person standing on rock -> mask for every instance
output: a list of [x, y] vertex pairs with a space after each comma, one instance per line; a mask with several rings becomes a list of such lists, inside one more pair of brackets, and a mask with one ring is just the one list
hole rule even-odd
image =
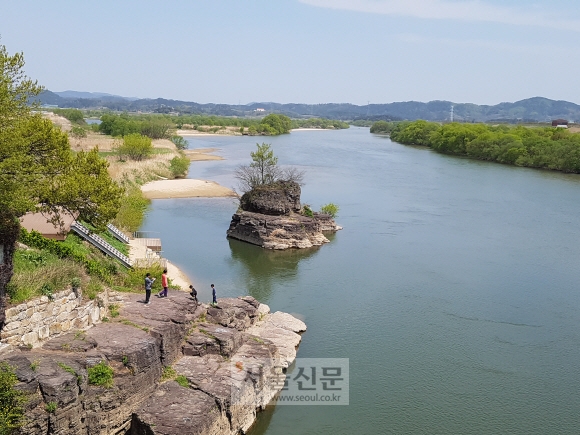
[[145, 282], [145, 287], [146, 297], [145, 304], [148, 305], [150, 304], [151, 289], [153, 284], [155, 280], [155, 278], [151, 278], [150, 273], [146, 273]]
[[162, 285], [163, 289], [156, 295], [159, 297], [167, 297], [168, 295], [168, 284], [167, 269], [164, 269], [163, 272], [161, 279], [162, 277]]
[[189, 289], [191, 290], [190, 294], [197, 306], [198, 302], [197, 297], [197, 292], [193, 285], [189, 285]]
[[212, 302], [215, 306], [217, 303], [217, 297], [216, 290], [214, 284], [211, 284], [212, 292], [212, 294], [213, 302]]

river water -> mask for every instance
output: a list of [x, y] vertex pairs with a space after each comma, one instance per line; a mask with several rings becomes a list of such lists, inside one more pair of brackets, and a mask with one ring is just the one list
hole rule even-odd
[[[142, 230], [158, 232], [163, 241], [164, 255], [190, 275], [202, 301], [210, 301], [210, 283], [215, 283], [219, 297], [249, 294], [277, 310], [293, 313], [308, 323], [298, 357], [350, 358], [350, 406], [278, 406], [260, 414], [251, 435], [266, 434], [575, 434], [580, 433], [580, 233], [580, 177], [444, 156], [424, 148], [404, 146], [356, 127], [340, 131], [297, 131], [285, 136], [267, 137], [282, 165], [295, 165], [307, 172], [301, 200], [316, 209], [329, 201], [341, 206], [337, 222], [344, 227], [322, 248], [272, 252], [224, 237], [236, 205], [232, 199], [182, 199], [154, 200]], [[192, 162], [189, 177], [215, 180], [228, 187], [236, 186], [231, 173], [239, 163], [249, 163], [249, 154], [263, 138], [206, 136], [189, 138], [190, 148], [215, 147], [226, 161]]]

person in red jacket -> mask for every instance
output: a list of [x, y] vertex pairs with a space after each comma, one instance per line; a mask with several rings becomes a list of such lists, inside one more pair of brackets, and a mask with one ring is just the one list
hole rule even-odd
[[157, 296], [160, 297], [167, 297], [168, 295], [168, 284], [167, 269], [164, 269], [163, 272], [161, 279], [161, 283], [163, 288], [164, 289], [160, 291]]

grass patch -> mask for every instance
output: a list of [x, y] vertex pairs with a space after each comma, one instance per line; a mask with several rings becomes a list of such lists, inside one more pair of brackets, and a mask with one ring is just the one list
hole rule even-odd
[[182, 375], [178, 375], [175, 379], [176, 382], [181, 386], [187, 388], [189, 387], [189, 383], [186, 377]]
[[166, 381], [174, 379], [177, 375], [176, 371], [170, 366], [166, 366], [168, 367], [164, 367], [163, 372], [161, 377], [161, 381]]
[[112, 368], [104, 361], [99, 362], [101, 363], [87, 369], [88, 375], [88, 383], [91, 385], [102, 386], [106, 388], [111, 388], [113, 385], [113, 377], [114, 373]]
[[85, 294], [88, 299], [93, 300], [97, 297], [97, 295], [100, 293], [104, 290], [103, 285], [101, 282], [96, 279], [93, 279], [89, 281]]
[[126, 319], [124, 319], [119, 322], [121, 323], [130, 326], [132, 326], [142, 330], [146, 332], [149, 332], [149, 328], [147, 327], [143, 327], [133, 322]]
[[14, 274], [7, 288], [7, 292], [10, 297], [10, 302], [14, 304], [20, 303], [35, 297], [38, 297], [43, 295], [50, 296], [54, 290], [59, 291], [68, 287], [73, 278], [77, 277], [84, 274], [84, 267], [72, 260], [66, 259], [60, 259], [55, 255], [45, 251], [25, 250], [19, 249], [15, 251], [14, 260]]
[[48, 402], [45, 406], [45, 410], [46, 412], [54, 414], [56, 412], [57, 408], [57, 404], [58, 403], [50, 401], [52, 402]]
[[119, 305], [117, 304], [110, 304], [108, 308], [109, 308], [109, 312], [111, 317], [114, 318], [118, 317], [120, 313], [119, 312]]
[[23, 391], [15, 388], [19, 381], [15, 373], [15, 368], [5, 362], [0, 362], [0, 435], [8, 435], [16, 432], [16, 430], [24, 424], [24, 408], [28, 399], [26, 395]]

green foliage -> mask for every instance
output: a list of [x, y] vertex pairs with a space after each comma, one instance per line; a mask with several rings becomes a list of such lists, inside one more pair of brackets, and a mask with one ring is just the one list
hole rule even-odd
[[395, 126], [397, 123], [393, 122], [383, 121], [378, 121], [373, 123], [370, 127], [370, 131], [371, 133], [380, 134], [390, 134], [392, 130]]
[[128, 156], [131, 160], [140, 161], [149, 157], [153, 152], [153, 147], [151, 138], [142, 135], [138, 133], [134, 133], [124, 136], [122, 143], [116, 150], [121, 160]]
[[178, 150], [184, 150], [188, 148], [188, 143], [186, 139], [185, 139], [181, 136], [177, 135], [173, 135], [172, 137], [171, 135], [170, 141], [174, 143]]
[[74, 123], [81, 125], [85, 125], [86, 123], [84, 119], [84, 113], [77, 109], [52, 109], [53, 113], [63, 117]]
[[177, 375], [176, 371], [170, 366], [166, 366], [168, 367], [164, 367], [161, 379], [161, 381], [165, 381], [174, 379]]
[[119, 305], [115, 304], [110, 304], [108, 308], [109, 308], [109, 312], [111, 317], [114, 318], [118, 317], [120, 313], [119, 312]]
[[91, 280], [88, 285], [85, 292], [84, 293], [87, 298], [91, 300], [92, 300], [96, 299], [97, 295], [103, 291], [103, 285], [97, 280]]
[[292, 125], [290, 118], [284, 115], [274, 114], [270, 114], [263, 118], [258, 129], [261, 127], [263, 132], [266, 132], [267, 134], [274, 135], [289, 133]]
[[320, 213], [327, 214], [334, 218], [338, 215], [339, 210], [339, 206], [333, 203], [329, 203], [321, 207]]
[[113, 383], [113, 379], [114, 371], [105, 361], [102, 361], [97, 364], [87, 369], [88, 377], [88, 383], [91, 385], [102, 386], [108, 388], [112, 387]]
[[175, 156], [170, 162], [170, 170], [174, 178], [180, 178], [186, 176], [191, 162], [188, 157], [182, 156]]
[[47, 296], [48, 298], [52, 300], [53, 298], [53, 293], [54, 289], [51, 283], [46, 283], [44, 284], [43, 284], [40, 290], [40, 291], [43, 296]]
[[186, 377], [182, 375], [178, 375], [177, 377], [176, 375], [175, 381], [181, 386], [185, 388], [187, 388], [189, 387], [189, 383]]
[[481, 124], [466, 124], [452, 123], [441, 126], [437, 124], [424, 121], [417, 121], [410, 123], [400, 123], [391, 133], [391, 138], [396, 141], [407, 144], [420, 144], [430, 146], [435, 150], [442, 153], [465, 156], [478, 159], [529, 167], [550, 169], [573, 173], [580, 173], [580, 134], [572, 133], [566, 130], [551, 127], [539, 128], [528, 128], [521, 126], [511, 128], [504, 125], [500, 126], [492, 126]]
[[305, 204], [304, 204], [302, 208], [302, 214], [305, 216], [310, 217], [314, 217], [313, 211], [311, 209], [309, 205]]
[[308, 118], [310, 119], [296, 120], [292, 120], [291, 123], [292, 128], [309, 128], [332, 129], [347, 129], [350, 127], [349, 124], [343, 121], [324, 119], [326, 118]]
[[58, 406], [57, 407], [57, 402], [51, 401], [52, 402], [48, 402], [45, 406], [45, 411], [48, 413], [52, 413], [53, 415], [56, 411]]
[[18, 303], [23, 302], [33, 297], [37, 297], [44, 294], [48, 296], [52, 293], [52, 289], [62, 289], [66, 288], [74, 277], [79, 276], [82, 272], [83, 266], [71, 260], [65, 259], [59, 259], [59, 257], [46, 251], [37, 252], [33, 250], [25, 250], [19, 249], [15, 251], [14, 260], [14, 274], [11, 281], [6, 290], [12, 303]]
[[257, 170], [258, 178], [258, 185], [264, 185], [273, 183], [276, 179], [276, 171], [278, 158], [274, 156], [273, 150], [271, 148], [270, 144], [262, 143], [261, 145], [257, 143], [257, 151], [249, 153], [253, 161], [249, 166]]
[[80, 288], [81, 284], [81, 282], [80, 278], [76, 277], [73, 277], [71, 281], [71, 287], [76, 289]]
[[119, 115], [109, 114], [102, 115], [100, 119], [101, 123], [98, 128], [100, 132], [116, 137], [120, 137], [135, 134], [140, 134], [148, 137], [154, 139], [168, 138], [171, 124], [168, 118], [162, 115], [136, 116], [130, 116], [127, 112]]
[[9, 435], [15, 432], [24, 422], [24, 406], [27, 400], [26, 394], [22, 391], [16, 388], [18, 381], [15, 372], [15, 368], [4, 362], [0, 362], [0, 435]]
[[87, 136], [87, 132], [84, 128], [77, 126], [72, 126], [70, 133], [71, 136], [77, 139], [84, 138], [88, 137]]
[[143, 196], [141, 189], [137, 186], [129, 186], [126, 191], [126, 194], [116, 217], [113, 222], [117, 227], [126, 229], [132, 232], [138, 230], [143, 221], [145, 213], [150, 203], [150, 201]]
[[89, 258], [78, 249], [73, 248], [68, 244], [64, 244], [54, 240], [45, 238], [39, 233], [35, 231], [28, 232], [26, 229], [22, 228], [19, 240], [26, 245], [47, 251], [55, 255], [59, 258], [68, 258], [84, 265], [88, 273], [96, 276], [105, 282], [111, 282], [111, 275], [116, 274], [117, 270], [113, 266], [104, 264], [102, 262]]

